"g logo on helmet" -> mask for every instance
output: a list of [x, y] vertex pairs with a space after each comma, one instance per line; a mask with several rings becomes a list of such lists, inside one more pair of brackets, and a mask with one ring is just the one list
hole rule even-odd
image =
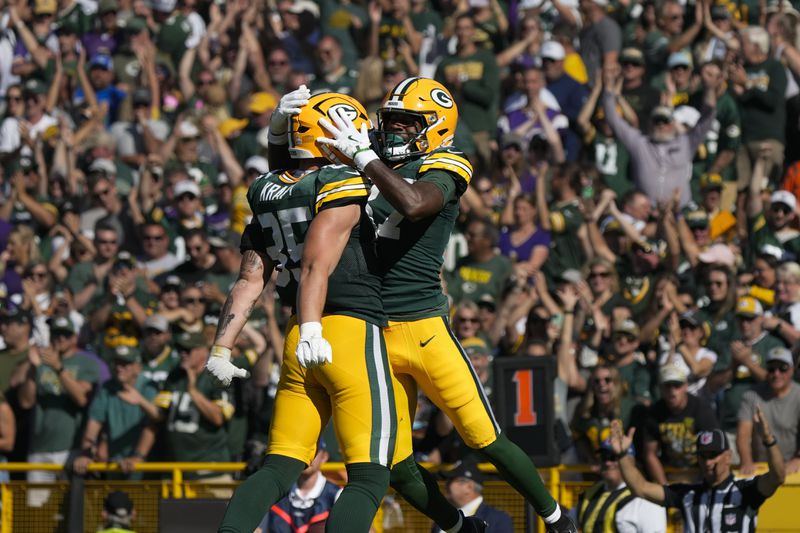
[[352, 106], [348, 104], [344, 103], [339, 103], [330, 107], [328, 111], [328, 116], [333, 116], [341, 111], [349, 120], [354, 121], [359, 116], [359, 112]]
[[436, 88], [432, 90], [430, 95], [432, 100], [439, 105], [445, 108], [451, 108], [453, 105], [453, 101], [451, 97], [443, 90], [439, 88]]

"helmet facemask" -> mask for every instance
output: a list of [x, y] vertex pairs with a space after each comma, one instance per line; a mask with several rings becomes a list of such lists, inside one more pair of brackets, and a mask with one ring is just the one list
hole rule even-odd
[[[436, 112], [422, 112], [399, 109], [390, 109], [382, 108], [377, 111], [377, 128], [374, 132], [382, 159], [393, 162], [398, 162], [425, 154], [435, 147], [430, 146], [427, 133], [438, 121]], [[388, 120], [399, 118], [404, 122], [411, 120], [416, 123], [419, 131], [415, 132], [403, 131], [390, 131], [385, 128], [385, 124]]]

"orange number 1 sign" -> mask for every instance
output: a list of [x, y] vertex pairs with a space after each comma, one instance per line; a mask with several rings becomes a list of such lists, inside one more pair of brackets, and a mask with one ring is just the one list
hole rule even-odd
[[518, 370], [513, 373], [512, 379], [516, 385], [516, 410], [514, 416], [514, 426], [533, 426], [537, 424], [537, 415], [534, 410], [533, 401], [533, 371], [529, 369], [525, 370]]

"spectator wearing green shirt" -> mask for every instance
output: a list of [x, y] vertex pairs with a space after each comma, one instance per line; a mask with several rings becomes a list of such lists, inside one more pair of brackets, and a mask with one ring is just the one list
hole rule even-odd
[[584, 218], [581, 212], [578, 193], [582, 188], [582, 172], [579, 166], [572, 162], [558, 166], [553, 172], [551, 179], [551, 188], [554, 202], [549, 206], [546, 200], [544, 179], [537, 180], [537, 202], [543, 229], [550, 231], [552, 236], [550, 255], [543, 269], [551, 282], [563, 272], [569, 269], [581, 270], [584, 260], [584, 253], [578, 233], [584, 225]]
[[603, 359], [617, 368], [623, 382], [627, 384], [624, 394], [638, 403], [649, 405], [652, 399], [650, 391], [651, 387], [651, 377], [644, 354], [639, 350], [640, 344], [640, 330], [637, 324], [631, 319], [625, 319], [614, 323], [612, 327], [612, 343], [611, 350], [603, 356]]
[[497, 253], [495, 249], [499, 238], [497, 229], [489, 220], [475, 219], [468, 224], [466, 231], [468, 254], [457, 262], [454, 270], [449, 277], [448, 290], [455, 303], [465, 301], [478, 302], [481, 297], [487, 294], [498, 300], [507, 283], [512, 271], [512, 264], [508, 258]]
[[[73, 469], [80, 474], [85, 474], [87, 465], [91, 462], [102, 460], [119, 464], [125, 473], [130, 474], [136, 465], [147, 456], [155, 440], [155, 433], [148, 421], [159, 418], [158, 410], [152, 402], [158, 392], [155, 387], [142, 373], [142, 361], [139, 349], [119, 346], [114, 350], [113, 361], [113, 378], [102, 385], [89, 408], [88, 419], [81, 443], [81, 456], [73, 462]], [[105, 437], [107, 446], [106, 456], [98, 455], [98, 446], [102, 433]], [[142, 476], [134, 476], [130, 479], [140, 478]]]
[[775, 191], [771, 196], [768, 208], [764, 205], [760, 192], [760, 184], [767, 175], [766, 170], [769, 165], [769, 149], [761, 149], [754, 167], [750, 190], [747, 200], [747, 216], [749, 244], [747, 257], [751, 263], [757, 254], [764, 246], [771, 245], [782, 249], [796, 258], [800, 257], [800, 232], [793, 227], [796, 219], [797, 200], [794, 194], [788, 191], [782, 190]]
[[[54, 320], [50, 327], [51, 345], [40, 348], [32, 348], [28, 354], [29, 364], [27, 376], [18, 393], [21, 407], [34, 410], [34, 422], [27, 461], [33, 463], [65, 464], [71, 452], [75, 451], [84, 421], [85, 411], [90, 402], [92, 392], [98, 380], [99, 370], [95, 361], [78, 350], [78, 337], [71, 320], [64, 318]], [[42, 506], [49, 498], [49, 490], [31, 490], [28, 494], [28, 504], [33, 507]], [[55, 472], [31, 471], [28, 475], [28, 482], [50, 482], [56, 478]]]
[[456, 54], [443, 58], [436, 71], [435, 79], [447, 87], [451, 92], [456, 102], [461, 120], [471, 130], [481, 168], [486, 169], [490, 168], [492, 152], [490, 140], [496, 125], [498, 100], [500, 80], [499, 71], [495, 57], [489, 50], [478, 47], [474, 41], [476, 31], [475, 22], [470, 15], [464, 14], [457, 17], [455, 23], [455, 33], [457, 41]]
[[351, 94], [355, 86], [358, 73], [349, 69], [342, 61], [343, 55], [342, 47], [337, 38], [329, 35], [320, 39], [315, 52], [318, 74], [311, 81], [310, 91], [314, 94], [325, 92], [337, 92], [345, 94]]
[[[155, 404], [161, 409], [160, 417], [166, 428], [164, 444], [170, 460], [196, 462], [227, 462], [230, 457], [225, 424], [234, 415], [234, 408], [229, 399], [228, 392], [215, 385], [214, 378], [204, 369], [209, 355], [208, 343], [200, 332], [184, 332], [178, 336], [176, 343], [181, 360], [180, 366], [171, 372], [155, 400]], [[231, 475], [216, 476], [212, 473], [198, 474], [205, 478], [228, 483]]]
[[74, 304], [77, 309], [82, 309], [97, 295], [104, 290], [107, 278], [112, 269], [120, 248], [120, 235], [115, 226], [101, 222], [95, 226], [93, 243], [96, 251], [94, 258], [88, 261], [82, 261], [71, 268], [65, 281], [66, 286], [74, 296]]
[[[720, 419], [722, 428], [728, 435], [729, 442], [736, 442], [735, 438], [738, 422], [738, 412], [745, 393], [758, 383], [763, 382], [767, 376], [766, 363], [767, 355], [772, 348], [785, 346], [781, 340], [765, 331], [763, 326], [764, 314], [763, 308], [758, 300], [748, 295], [738, 299], [735, 313], [741, 337], [730, 343], [729, 349], [731, 356], [730, 366], [723, 376], [729, 385], [724, 391], [720, 409]], [[739, 463], [738, 453], [734, 453], [734, 462]]]
[[146, 317], [143, 327], [143, 336], [140, 343], [143, 363], [142, 375], [155, 385], [158, 391], [166, 380], [169, 373], [177, 367], [180, 360], [178, 356], [170, 342], [172, 334], [168, 319], [160, 313]]
[[750, 182], [755, 162], [764, 146], [768, 147], [768, 159], [764, 171], [774, 184], [779, 176], [771, 176], [783, 169], [786, 117], [785, 95], [787, 83], [785, 67], [779, 62], [769, 57], [770, 47], [770, 36], [763, 27], [750, 26], [742, 30], [742, 53], [744, 64], [734, 64], [728, 69], [732, 92], [738, 103], [742, 121], [747, 127], [742, 130], [742, 145], [738, 148], [736, 161], [739, 191], [745, 190]]

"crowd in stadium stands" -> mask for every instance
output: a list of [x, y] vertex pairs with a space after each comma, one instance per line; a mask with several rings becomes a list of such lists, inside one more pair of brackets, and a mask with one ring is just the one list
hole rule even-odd
[[[795, 348], [800, 338], [800, 5], [793, 0], [437, 0], [228, 0], [0, 0], [0, 336], [0, 453], [5, 460], [69, 464], [81, 474], [92, 461], [118, 461], [127, 476], [140, 461], [257, 461], [264, 449], [290, 306], [268, 285], [234, 352], [253, 377], [222, 390], [204, 370], [220, 309], [239, 271], [239, 237], [251, 214], [245, 193], [255, 177], [267, 171], [267, 127], [279, 97], [300, 86], [350, 94], [374, 112], [387, 90], [408, 76], [434, 77], [452, 91], [460, 116], [454, 144], [467, 154], [476, 169], [445, 259], [444, 285], [452, 303], [452, 327], [490, 396], [493, 360], [510, 357], [552, 357], [557, 363], [554, 403], [558, 442], [565, 463], [597, 463], [613, 419], [637, 428], [636, 459], [650, 480], [665, 483], [665, 468], [696, 466], [695, 438], [699, 431], [722, 428], [745, 474], [768, 453], [753, 431], [753, 412], [761, 405], [791, 473], [799, 470], [800, 397]], [[470, 455], [445, 416], [421, 396], [414, 426], [419, 461], [452, 462]], [[33, 472], [30, 480], [51, 480], [53, 472]], [[336, 460], [335, 438], [328, 436], [328, 454]]]

